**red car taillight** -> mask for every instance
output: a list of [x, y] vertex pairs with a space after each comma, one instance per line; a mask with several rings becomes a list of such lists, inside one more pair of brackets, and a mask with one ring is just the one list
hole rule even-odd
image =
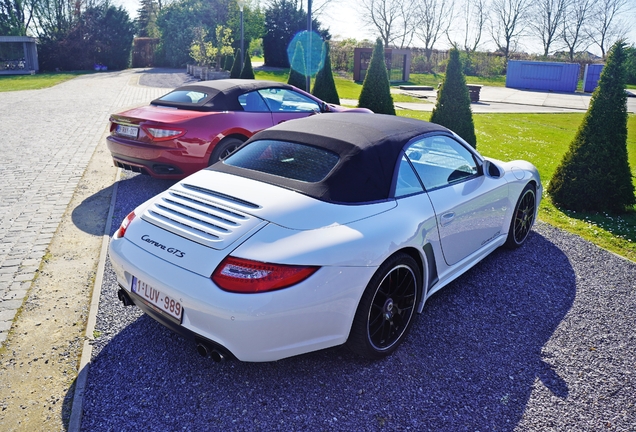
[[116, 232], [115, 234], [115, 238], [120, 238], [124, 237], [126, 231], [129, 225], [136, 216], [134, 212], [135, 211], [131, 212], [130, 212], [122, 222], [119, 228]]
[[255, 261], [232, 257], [226, 257], [216, 269], [213, 273], [211, 277], [214, 283], [222, 289], [227, 291], [239, 293], [256, 293], [276, 290], [292, 286], [306, 279], [319, 269], [319, 267], [311, 266], [298, 266], [273, 264]]
[[154, 141], [163, 141], [178, 138], [182, 136], [186, 133], [186, 129], [171, 127], [172, 128], [153, 126], [142, 126], [142, 128], [150, 138]]

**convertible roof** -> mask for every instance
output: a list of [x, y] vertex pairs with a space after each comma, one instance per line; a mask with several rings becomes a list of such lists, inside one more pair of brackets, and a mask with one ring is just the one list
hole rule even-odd
[[275, 140], [296, 142], [327, 149], [339, 155], [339, 161], [329, 174], [321, 181], [316, 183], [309, 183], [228, 165], [221, 162], [213, 165], [210, 169], [250, 178], [296, 190], [305, 194], [327, 202], [358, 204], [389, 199], [393, 180], [394, 171], [400, 157], [400, 153], [406, 143], [413, 138], [431, 132], [440, 132], [451, 133], [445, 127], [432, 123], [401, 117], [377, 114], [355, 113], [328, 113], [286, 122], [260, 132], [252, 137], [245, 145], [258, 140]]
[[265, 88], [276, 88], [295, 89], [290, 85], [278, 82], [256, 80], [236, 79], [224, 79], [222, 80], [216, 80], [204, 81], [176, 88], [174, 91], [194, 91], [204, 93], [208, 95], [196, 104], [190, 103], [184, 103], [162, 100], [159, 98], [152, 101], [151, 104], [155, 105], [182, 108], [198, 111], [242, 111], [243, 109], [238, 100], [238, 96], [248, 92]]

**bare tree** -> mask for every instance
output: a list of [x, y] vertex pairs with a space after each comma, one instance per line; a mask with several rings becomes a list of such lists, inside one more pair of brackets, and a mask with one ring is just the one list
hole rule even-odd
[[541, 40], [543, 47], [543, 53], [544, 57], [548, 56], [551, 46], [558, 37], [561, 26], [563, 22], [564, 13], [565, 15], [567, 0], [537, 0], [531, 11], [530, 27], [533, 33]]
[[593, 43], [599, 46], [603, 58], [606, 58], [607, 51], [612, 44], [618, 40], [625, 38], [629, 30], [629, 23], [621, 19], [621, 14], [628, 11], [631, 7], [629, 0], [598, 0], [594, 5], [590, 19], [590, 25], [587, 29], [587, 33]]
[[589, 16], [594, 0], [572, 0], [567, 4], [565, 14], [563, 15], [561, 37], [567, 47], [570, 61], [574, 61], [574, 56], [576, 52], [589, 46], [589, 38], [585, 30], [585, 25], [589, 19]]
[[528, 24], [528, 15], [531, 4], [529, 0], [493, 0], [490, 7], [491, 15], [491, 27], [490, 31], [493, 41], [496, 45], [498, 50], [505, 55], [506, 60], [509, 59], [511, 53], [517, 49], [519, 39], [524, 33]]
[[362, 0], [361, 2], [363, 7], [362, 16], [363, 21], [376, 29], [385, 47], [395, 45], [398, 41], [402, 49], [408, 39], [409, 43], [412, 38], [407, 34], [413, 30], [415, 14], [410, 13], [412, 0]]
[[458, 49], [464, 49], [464, 52], [471, 53], [476, 51], [481, 41], [486, 20], [486, 8], [487, 10], [486, 0], [465, 0], [461, 6], [461, 12], [453, 18], [454, 23], [461, 20], [463, 27], [460, 32], [454, 32], [460, 34], [464, 38], [461, 44], [453, 39], [450, 35], [451, 31], [446, 32], [449, 43], [454, 47]]
[[416, 0], [417, 12], [419, 16], [416, 34], [419, 39], [424, 43], [424, 48], [427, 61], [429, 61], [435, 44], [448, 30], [452, 21], [453, 15], [454, 1], [436, 0]]

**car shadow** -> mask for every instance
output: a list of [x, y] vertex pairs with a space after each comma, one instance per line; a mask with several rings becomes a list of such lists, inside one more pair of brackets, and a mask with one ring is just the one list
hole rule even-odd
[[378, 430], [513, 430], [521, 419], [534, 386], [543, 385], [558, 399], [566, 399], [569, 393], [568, 385], [556, 372], [543, 348], [572, 306], [576, 291], [575, 274], [567, 258], [559, 248], [540, 234], [532, 232], [524, 246], [515, 250], [497, 250], [470, 271], [430, 298], [405, 342], [393, 355], [378, 361], [362, 360], [340, 347], [269, 363], [213, 362], [198, 355], [193, 343], [171, 332], [133, 307], [124, 308], [116, 298], [117, 285], [113, 277], [105, 277], [97, 327], [118, 327], [112, 334], [103, 334], [96, 340], [84, 402], [83, 430], [137, 430], [176, 430], [187, 426], [188, 430], [228, 429], [235, 430]]

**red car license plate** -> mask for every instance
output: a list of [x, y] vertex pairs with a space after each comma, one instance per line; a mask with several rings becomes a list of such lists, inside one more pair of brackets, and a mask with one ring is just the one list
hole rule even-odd
[[138, 137], [138, 133], [139, 129], [138, 127], [122, 125], [117, 125], [116, 130], [118, 134], [136, 139]]
[[133, 276], [132, 287], [132, 291], [160, 310], [175, 318], [181, 322], [183, 311], [183, 309], [179, 301], [164, 294], [155, 288], [140, 280]]

